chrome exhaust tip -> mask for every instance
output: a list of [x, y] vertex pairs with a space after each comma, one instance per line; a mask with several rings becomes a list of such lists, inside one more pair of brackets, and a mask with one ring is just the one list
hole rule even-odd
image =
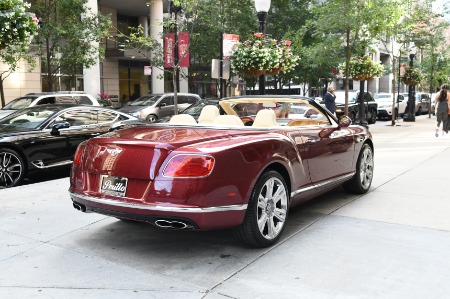
[[84, 205], [77, 202], [73, 202], [73, 207], [78, 210], [82, 212], [86, 212], [86, 206], [84, 206]]
[[181, 230], [186, 229], [190, 229], [194, 228], [190, 225], [184, 222], [180, 221], [172, 220], [159, 219], [154, 222], [154, 224], [157, 226], [161, 228], [170, 229], [177, 229]]

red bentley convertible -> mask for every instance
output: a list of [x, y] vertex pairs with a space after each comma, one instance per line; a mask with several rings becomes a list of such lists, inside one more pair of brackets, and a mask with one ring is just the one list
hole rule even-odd
[[153, 124], [110, 132], [82, 143], [78, 148], [74, 158], [70, 181], [70, 194], [75, 208], [84, 212], [95, 212], [123, 219], [147, 222], [166, 229], [205, 230], [232, 228], [238, 239], [253, 246], [260, 247], [270, 246], [280, 238], [287, 221], [289, 208], [341, 185], [349, 192], [360, 194], [367, 192], [371, 185], [374, 165], [372, 134], [364, 127], [352, 125], [350, 119], [345, 116], [338, 120], [312, 99], [298, 96], [243, 96], [225, 99], [219, 102], [220, 107], [209, 105], [204, 107], [197, 120], [187, 114], [174, 115], [169, 123]]

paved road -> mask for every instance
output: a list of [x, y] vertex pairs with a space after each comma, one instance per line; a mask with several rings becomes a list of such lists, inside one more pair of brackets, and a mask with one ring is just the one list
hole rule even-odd
[[363, 196], [349, 195], [339, 188], [307, 204], [293, 209], [281, 242], [269, 249], [250, 249], [235, 241], [229, 231], [203, 232], [185, 232], [165, 231], [140, 223], [130, 223], [95, 214], [84, 214], [73, 209], [67, 192], [69, 179], [64, 178], [0, 190], [0, 298], [188, 298], [226, 299], [236, 298], [448, 298], [450, 290], [450, 198], [447, 194], [450, 159], [450, 139], [434, 138], [434, 118], [419, 116], [414, 123], [398, 122], [398, 126], [389, 126], [390, 122], [378, 122], [371, 126], [375, 142], [375, 175], [371, 191]]

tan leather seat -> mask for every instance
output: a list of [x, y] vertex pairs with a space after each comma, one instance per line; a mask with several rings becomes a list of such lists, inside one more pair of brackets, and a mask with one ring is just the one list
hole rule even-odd
[[255, 119], [252, 126], [262, 127], [266, 127], [277, 126], [276, 116], [274, 111], [270, 109], [265, 109], [258, 111], [258, 112], [255, 117]]
[[178, 114], [172, 116], [169, 122], [171, 124], [179, 124], [186, 125], [197, 124], [197, 123], [193, 116], [192, 116], [188, 114]]
[[207, 105], [202, 108], [202, 109], [199, 116], [198, 121], [199, 124], [204, 124], [213, 123], [214, 119], [218, 116], [220, 115], [219, 108], [213, 105]]
[[213, 124], [219, 124], [235, 126], [244, 126], [244, 124], [240, 118], [238, 116], [234, 115], [219, 115], [214, 119]]

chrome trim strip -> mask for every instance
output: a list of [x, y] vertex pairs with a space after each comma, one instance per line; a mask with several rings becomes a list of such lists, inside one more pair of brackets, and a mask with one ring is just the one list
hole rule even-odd
[[175, 207], [156, 205], [151, 206], [140, 204], [136, 204], [123, 202], [119, 202], [114, 200], [102, 198], [98, 198], [84, 195], [77, 194], [69, 192], [72, 199], [80, 198], [87, 201], [120, 207], [128, 208], [132, 208], [144, 210], [155, 211], [171, 212], [178, 213], [208, 213], [217, 212], [236, 211], [247, 210], [247, 204], [241, 205], [236, 205], [222, 206], [203, 208], [191, 208]]
[[43, 161], [33, 162], [31, 163], [37, 168], [42, 169], [46, 169], [54, 167], [62, 166], [71, 164], [72, 162], [72, 160], [67, 160], [56, 163], [47, 165], [45, 165], [41, 162]]
[[299, 189], [293, 192], [291, 192], [291, 197], [295, 196], [301, 193], [303, 193], [309, 191], [313, 189], [326, 187], [330, 185], [335, 185], [347, 180], [354, 176], [355, 172], [357, 171], [354, 171], [350, 173], [345, 175], [322, 182], [305, 188]]

